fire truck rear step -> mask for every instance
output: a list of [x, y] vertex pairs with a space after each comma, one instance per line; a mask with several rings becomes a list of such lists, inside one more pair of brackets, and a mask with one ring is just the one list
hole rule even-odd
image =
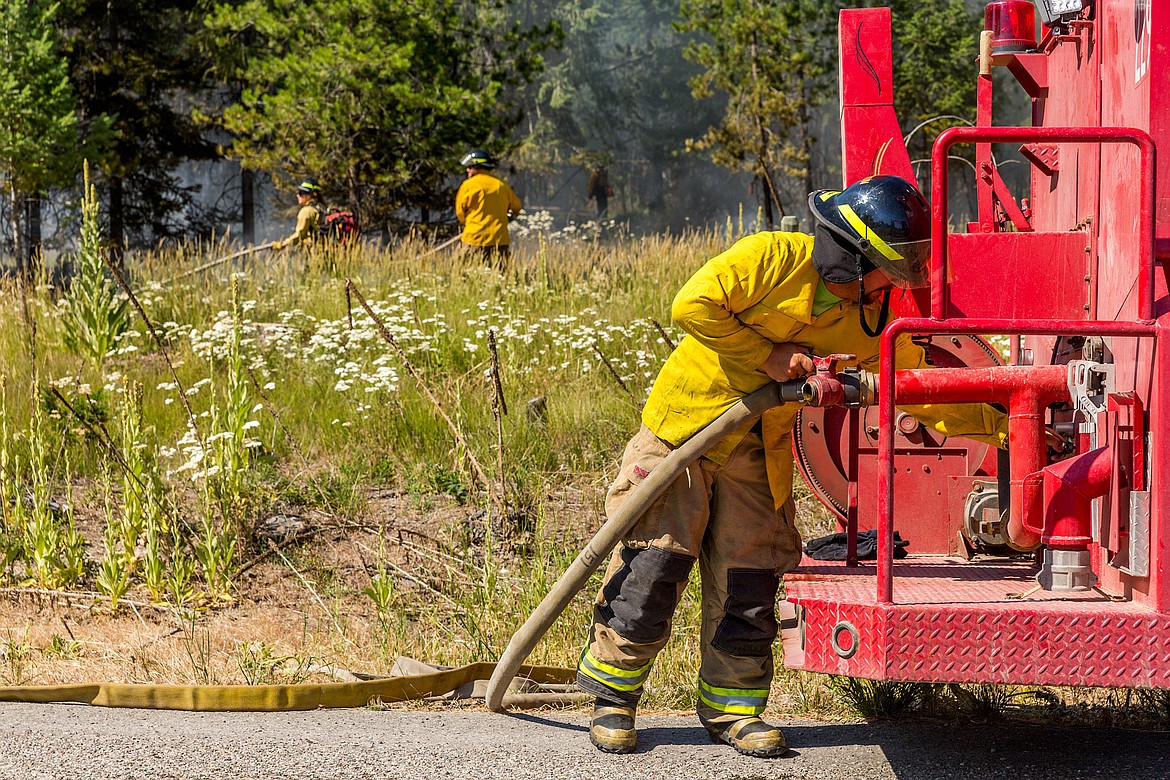
[[1170, 688], [1170, 615], [1134, 601], [1117, 601], [1100, 591], [1062, 592], [1032, 591], [1038, 566], [1030, 561], [989, 560], [974, 563], [953, 557], [911, 557], [894, 563], [894, 604], [878, 604], [875, 566], [867, 561], [856, 567], [805, 559], [801, 567], [785, 577], [787, 600], [781, 610], [785, 666], [795, 669], [884, 680], [935, 682], [1154, 687]]

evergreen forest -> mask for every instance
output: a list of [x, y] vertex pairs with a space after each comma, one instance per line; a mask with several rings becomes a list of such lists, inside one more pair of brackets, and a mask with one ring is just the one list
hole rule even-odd
[[[932, 137], [952, 123], [974, 117], [973, 64], [981, 16], [964, 0], [440, 0], [422, 5], [398, 0], [0, 0], [6, 44], [0, 49], [0, 171], [4, 257], [24, 261], [73, 233], [78, 218], [65, 203], [78, 203], [83, 162], [91, 163], [110, 249], [116, 254], [169, 241], [223, 235], [229, 228], [253, 241], [257, 202], [265, 194], [289, 204], [292, 186], [306, 175], [321, 180], [329, 201], [356, 211], [368, 235], [390, 243], [410, 234], [443, 237], [455, 233], [452, 197], [461, 175], [457, 160], [469, 148], [484, 148], [502, 160], [501, 169], [529, 206], [562, 221], [592, 217], [585, 190], [591, 169], [606, 164], [613, 193], [608, 214], [636, 232], [679, 231], [739, 217], [775, 226], [785, 214], [804, 219], [804, 193], [840, 181], [836, 57], [837, 14], [843, 6], [890, 5], [893, 11], [897, 106], [905, 131], [937, 116], [910, 140], [912, 157], [926, 157]], [[190, 173], [212, 169], [231, 172], [211, 180]]]

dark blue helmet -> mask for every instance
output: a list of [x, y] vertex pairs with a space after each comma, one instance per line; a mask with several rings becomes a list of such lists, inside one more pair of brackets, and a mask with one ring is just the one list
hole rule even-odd
[[481, 149], [474, 149], [465, 154], [459, 163], [465, 168], [475, 168], [492, 169], [496, 167], [495, 159], [486, 151]]
[[322, 189], [315, 178], [305, 178], [298, 186], [296, 190], [299, 193], [304, 194], [319, 195]]
[[810, 210], [818, 224], [829, 230], [838, 241], [858, 252], [875, 267], [883, 269], [896, 285], [909, 288], [926, 286], [929, 282], [929, 266], [931, 227], [930, 209], [924, 197], [912, 183], [898, 176], [880, 175], [859, 180], [841, 192], [822, 190], [811, 193], [808, 201]]

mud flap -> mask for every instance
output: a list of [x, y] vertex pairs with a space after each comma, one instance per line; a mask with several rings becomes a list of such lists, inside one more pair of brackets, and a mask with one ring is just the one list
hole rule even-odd
[[777, 605], [777, 616], [779, 623], [783, 653], [783, 663], [786, 668], [802, 668], [804, 664], [805, 650], [805, 611], [803, 606], [784, 600]]

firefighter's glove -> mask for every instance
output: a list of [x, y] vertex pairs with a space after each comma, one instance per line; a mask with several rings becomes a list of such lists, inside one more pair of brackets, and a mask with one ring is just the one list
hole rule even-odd
[[1045, 428], [1045, 442], [1050, 453], [1057, 455], [1064, 455], [1071, 454], [1074, 448], [1074, 444], [1072, 440], [1064, 436], [1051, 428]]
[[[847, 559], [848, 541], [848, 533], [840, 532], [810, 540], [804, 547], [804, 553], [815, 560], [841, 561]], [[857, 534], [857, 556], [859, 560], [874, 560], [877, 556], [877, 530], [871, 529]], [[892, 541], [894, 558], [906, 558], [907, 554], [905, 548], [909, 546], [909, 541], [901, 538], [899, 533], [895, 530]]]
[[806, 348], [794, 343], [778, 343], [773, 345], [770, 355], [760, 367], [761, 371], [777, 382], [782, 382], [803, 377], [815, 372], [815, 366]]

